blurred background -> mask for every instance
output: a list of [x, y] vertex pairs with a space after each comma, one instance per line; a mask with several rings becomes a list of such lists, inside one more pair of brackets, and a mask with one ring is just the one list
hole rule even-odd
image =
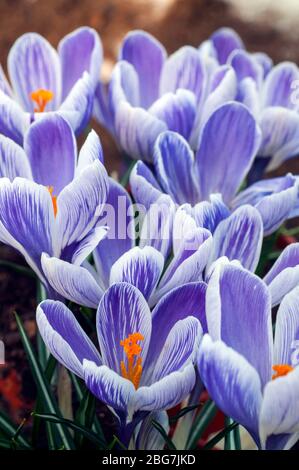
[[[144, 29], [153, 34], [164, 44], [169, 53], [186, 44], [197, 46], [219, 27], [226, 26], [234, 28], [241, 36], [247, 48], [251, 51], [263, 51], [270, 55], [275, 62], [290, 60], [299, 63], [299, 31], [298, 27], [299, 7], [299, 0], [185, 0], [0, 0], [0, 61], [5, 70], [8, 52], [17, 37], [26, 32], [35, 31], [43, 35], [55, 46], [63, 36], [79, 26], [87, 25], [96, 29], [100, 35], [104, 46], [105, 59], [102, 73], [107, 79], [117, 55], [120, 42], [125, 34], [132, 29]], [[24, 274], [17, 274], [2, 263], [7, 261], [25, 265], [23, 258], [5, 245], [0, 245], [0, 339], [4, 339], [6, 347], [6, 366], [0, 366], [0, 409], [4, 409], [18, 422], [31, 407], [35, 394], [33, 382], [29, 374], [27, 363], [19, 338], [13, 312], [17, 311], [21, 316], [30, 337], [35, 338], [36, 281]], [[103, 144], [106, 164], [110, 172], [119, 170], [120, 156], [110, 136], [94, 122], [93, 126], [99, 134]], [[284, 173], [289, 170], [299, 174], [298, 159], [294, 159], [278, 171]]]

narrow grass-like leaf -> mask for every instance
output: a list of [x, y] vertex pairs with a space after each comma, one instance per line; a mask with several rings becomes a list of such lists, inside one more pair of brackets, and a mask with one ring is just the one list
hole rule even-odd
[[234, 422], [232, 424], [225, 428], [220, 432], [206, 444], [203, 448], [203, 450], [208, 450], [213, 448], [221, 439], [225, 438], [227, 434], [232, 432], [238, 425], [238, 423]]
[[102, 441], [101, 440], [95, 433], [89, 430], [73, 421], [66, 419], [62, 418], [58, 418], [56, 415], [52, 414], [44, 414], [36, 413], [35, 415], [47, 421], [69, 427], [75, 431], [82, 433], [89, 441], [94, 443], [98, 448], [104, 449], [106, 445], [106, 443]]
[[178, 420], [184, 416], [188, 413], [195, 410], [196, 409], [202, 405], [198, 404], [200, 405], [191, 405], [183, 408], [174, 416], [169, 419], [170, 424], [171, 423], [175, 423]]
[[4, 413], [0, 411], [0, 428], [3, 433], [8, 437], [12, 439], [15, 435], [15, 442], [22, 445], [25, 448], [30, 449], [31, 447], [27, 440], [17, 433], [18, 429], [14, 424], [12, 424], [8, 417], [6, 417]]
[[[18, 315], [16, 313], [16, 320], [19, 330], [24, 348], [25, 349], [30, 366], [32, 374], [38, 389], [40, 397], [43, 399], [44, 409], [51, 413], [60, 417], [60, 411], [54, 396], [53, 395], [50, 385], [46, 378], [45, 374], [40, 365], [36, 357], [32, 347], [29, 341], [21, 321]], [[65, 429], [59, 422], [57, 425], [57, 431], [62, 442], [63, 447], [67, 450], [75, 449], [74, 443], [67, 429]]]
[[215, 416], [217, 412], [217, 408], [215, 404], [212, 400], [208, 400], [204, 405], [201, 410], [195, 421], [190, 433], [187, 443], [186, 449], [190, 450], [196, 448], [197, 445], [200, 438], [208, 426]]
[[13, 262], [4, 260], [0, 260], [0, 267], [4, 267], [12, 270], [22, 275], [25, 275], [29, 277], [34, 278], [36, 277], [35, 273], [31, 269], [21, 265], [19, 265]]
[[[70, 372], [71, 379], [75, 390], [79, 401], [81, 402], [83, 400], [85, 387], [83, 387], [83, 382], [81, 383], [80, 379], [74, 374]], [[105, 445], [107, 445], [105, 435], [104, 435], [102, 427], [99, 420], [97, 416], [95, 414], [92, 429], [99, 437], [101, 441], [105, 442]]]
[[177, 450], [176, 447], [164, 429], [158, 421], [152, 420], [152, 425], [156, 428], [163, 438], [169, 450]]
[[[85, 394], [81, 402], [76, 414], [75, 421], [82, 426], [88, 429], [92, 429], [92, 424], [94, 420], [95, 414], [95, 397], [86, 388]], [[84, 439], [81, 433], [80, 434], [76, 433], [75, 438], [76, 447], [81, 447]]]

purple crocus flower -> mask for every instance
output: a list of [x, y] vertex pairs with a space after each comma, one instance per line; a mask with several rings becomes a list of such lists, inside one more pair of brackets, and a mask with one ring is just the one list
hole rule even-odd
[[197, 49], [186, 45], [168, 57], [164, 48], [154, 37], [143, 31], [132, 31], [125, 38], [122, 44], [118, 62], [115, 66], [108, 86], [99, 83], [96, 93], [95, 102], [95, 114], [98, 120], [108, 128], [114, 135], [121, 148], [133, 158], [152, 162], [153, 156], [153, 146], [159, 134], [164, 131], [169, 130], [177, 132], [192, 144], [196, 149], [200, 129], [215, 109], [221, 105], [236, 98], [235, 88], [237, 81], [232, 66], [225, 69], [211, 67], [210, 60], [202, 57]]
[[283, 299], [278, 311], [276, 319], [274, 345], [273, 340], [271, 314], [271, 294], [265, 283], [255, 275], [236, 265], [217, 263], [209, 282], [206, 295], [206, 310], [208, 335], [204, 337], [199, 350], [198, 366], [201, 378], [212, 398], [223, 412], [244, 426], [250, 433], [259, 447], [269, 449], [278, 449], [289, 448], [298, 440], [299, 434], [298, 396], [299, 390], [298, 346], [299, 332], [298, 288], [294, 289]]
[[[294, 210], [298, 204], [298, 183], [297, 178], [291, 175], [259, 182], [253, 185], [237, 194], [239, 188], [249, 172], [260, 144], [260, 131], [252, 115], [244, 105], [236, 102], [222, 105], [214, 111], [204, 125], [199, 143], [198, 149], [195, 155], [186, 140], [175, 132], [167, 131], [161, 134], [156, 140], [153, 159], [153, 170], [142, 161], [138, 161], [132, 171], [130, 181], [132, 192], [136, 201], [148, 207], [163, 193], [169, 194], [176, 203], [181, 204], [188, 203], [195, 207], [202, 201], [205, 205], [205, 220], [212, 220], [215, 216], [215, 212], [221, 218], [229, 213], [229, 209], [234, 209], [243, 204], [251, 204], [259, 210], [263, 220], [265, 235], [269, 234], [276, 230], [283, 221], [294, 214]], [[223, 202], [214, 197], [215, 192], [221, 194]]]
[[[96, 323], [100, 354], [83, 331], [70, 310], [60, 302], [47, 300], [41, 303], [37, 310], [37, 323], [42, 337], [52, 354], [66, 367], [83, 379], [92, 393], [116, 412], [120, 419], [121, 437], [126, 445], [129, 441], [130, 433], [127, 425], [134, 427], [148, 412], [168, 409], [181, 402], [193, 388], [195, 381], [194, 361], [202, 333], [200, 322], [198, 316], [203, 313], [205, 286], [200, 284], [185, 287], [171, 293], [158, 304], [152, 314], [146, 301], [138, 289], [126, 283], [116, 283], [107, 290], [98, 307]], [[159, 336], [153, 333], [159, 330]], [[184, 297], [184, 305], [180, 302]]]
[[94, 131], [90, 132], [80, 151], [78, 157], [76, 138], [69, 124], [62, 116], [52, 113], [48, 113], [44, 118], [33, 123], [25, 134], [24, 139], [24, 149], [8, 137], [0, 135], [0, 176], [9, 178], [12, 182], [17, 177], [22, 177], [51, 188], [53, 195], [58, 196], [62, 189], [72, 181], [82, 168], [98, 158], [103, 163], [103, 154], [100, 139]]
[[[106, 228], [101, 226], [100, 221], [101, 209], [106, 201], [109, 184], [107, 173], [101, 161], [97, 159], [91, 163], [86, 156], [86, 152], [81, 151], [74, 179], [63, 187], [57, 196], [47, 187], [25, 178], [17, 177], [12, 182], [7, 178], [0, 178], [0, 240], [16, 249], [22, 253], [31, 267], [35, 271], [47, 288], [49, 287], [44, 275], [41, 264], [41, 254], [45, 252], [57, 257], [80, 265], [98, 243], [106, 234]], [[70, 155], [73, 160], [74, 155]]]
[[[95, 308], [108, 287], [115, 282], [126, 282], [135, 286], [140, 290], [151, 306], [173, 289], [188, 283], [207, 281], [216, 259], [224, 257], [229, 260], [237, 260], [246, 268], [254, 271], [259, 260], [263, 236], [263, 226], [260, 214], [254, 207], [244, 205], [221, 220], [218, 213], [208, 221], [204, 219], [205, 205], [200, 205], [193, 211], [184, 205], [175, 211], [167, 198], [163, 206], [158, 206], [162, 218], [152, 219], [153, 205], [144, 219], [140, 235], [139, 246], [134, 246], [135, 240], [129, 232], [126, 239], [109, 238], [109, 230], [106, 238], [101, 241], [94, 251], [95, 269], [86, 264], [78, 266], [46, 254], [42, 255], [42, 267], [48, 282], [60, 295], [79, 304]], [[116, 194], [124, 194], [124, 190], [114, 183], [114, 197], [108, 196], [107, 202], [116, 199]], [[131, 214], [129, 198], [127, 198], [127, 212]], [[173, 256], [168, 264], [168, 257], [170, 249]], [[203, 228], [203, 219], [207, 221], [208, 228]], [[127, 222], [130, 228], [131, 221], [129, 216]], [[166, 239], [160, 239], [164, 232]], [[169, 231], [169, 221], [171, 226]]]
[[87, 27], [82, 27], [65, 36], [59, 43], [58, 52], [50, 45], [46, 39], [36, 33], [26, 33], [17, 40], [9, 52], [8, 61], [8, 69], [12, 88], [8, 83], [1, 67], [0, 74], [0, 132], [22, 145], [24, 134], [31, 122], [41, 118], [48, 112], [57, 112], [67, 119], [77, 134], [87, 125], [92, 109], [95, 86], [98, 80], [99, 73], [102, 60], [102, 48], [100, 40], [95, 30]]
[[282, 162], [289, 158], [296, 156], [299, 152], [299, 137], [298, 90], [299, 70], [295, 63], [283, 62], [272, 67], [272, 61], [266, 54], [258, 53], [251, 54], [246, 51], [241, 39], [236, 32], [228, 28], [220, 28], [200, 48], [201, 56], [210, 57], [223, 67], [232, 66], [237, 80], [236, 99], [246, 104], [256, 118], [261, 128], [262, 138], [254, 168], [251, 175], [254, 180], [266, 169], [268, 171], [273, 170], [280, 166]]

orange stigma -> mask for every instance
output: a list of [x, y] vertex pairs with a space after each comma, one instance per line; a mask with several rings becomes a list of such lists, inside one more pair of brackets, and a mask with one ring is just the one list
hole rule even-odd
[[279, 377], [285, 376], [290, 372], [294, 370], [295, 369], [291, 366], [287, 364], [277, 364], [279, 365], [275, 365], [271, 368], [276, 372], [274, 373], [276, 374], [272, 375], [272, 380], [274, 380], [278, 378]]
[[51, 196], [53, 207], [54, 213], [55, 218], [57, 214], [57, 196], [53, 195], [53, 190], [54, 190], [53, 186], [48, 186], [47, 188]]
[[36, 103], [37, 107], [35, 109], [34, 107], [34, 112], [44, 112], [46, 106], [48, 102], [52, 100], [54, 95], [52, 91], [43, 89], [38, 89], [30, 93], [30, 98]]
[[120, 341], [120, 345], [124, 348], [124, 351], [127, 357], [127, 368], [123, 360], [120, 365], [121, 368], [121, 373], [123, 377], [131, 381], [136, 389], [138, 388], [140, 382], [142, 371], [142, 359], [140, 356], [142, 349], [140, 345], [136, 342], [144, 340], [144, 336], [141, 333], [138, 332], [131, 334], [126, 338], [124, 340]]

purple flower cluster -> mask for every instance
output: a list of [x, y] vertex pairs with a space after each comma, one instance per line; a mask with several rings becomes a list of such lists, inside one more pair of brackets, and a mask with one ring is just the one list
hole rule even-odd
[[[58, 361], [84, 381], [88, 389], [111, 409], [118, 419], [121, 436], [127, 445], [134, 431], [141, 448], [148, 438], [158, 446], [164, 445], [150, 427], [150, 415], [169, 430], [165, 410], [182, 402], [201, 385], [224, 413], [246, 428], [259, 448], [288, 449], [299, 439], [299, 361], [297, 352], [299, 337], [299, 248], [297, 242], [286, 248], [263, 279], [254, 274], [260, 259], [264, 237], [276, 232], [285, 221], [299, 214], [298, 176], [290, 174], [269, 178], [263, 175], [299, 153], [299, 105], [294, 94], [299, 72], [295, 64], [286, 62], [273, 66], [271, 59], [263, 53], [248, 53], [237, 33], [227, 28], [220, 29], [197, 48], [185, 46], [169, 56], [158, 40], [144, 31], [132, 31], [125, 38], [108, 84], [99, 81], [102, 58], [102, 46], [97, 33], [89, 28], [81, 28], [63, 38], [56, 50], [39, 34], [29, 33], [17, 39], [8, 56], [9, 84], [1, 68], [0, 75], [0, 241], [19, 250], [45, 287], [48, 297], [37, 307], [37, 325], [47, 348]], [[79, 152], [75, 136], [87, 127], [92, 114], [110, 131], [121, 150], [136, 162], [130, 173], [130, 192], [106, 173], [100, 137], [91, 129]], [[68, 301], [96, 310], [97, 347], [88, 337], [67, 305]], [[280, 305], [273, 325], [272, 308]]]

